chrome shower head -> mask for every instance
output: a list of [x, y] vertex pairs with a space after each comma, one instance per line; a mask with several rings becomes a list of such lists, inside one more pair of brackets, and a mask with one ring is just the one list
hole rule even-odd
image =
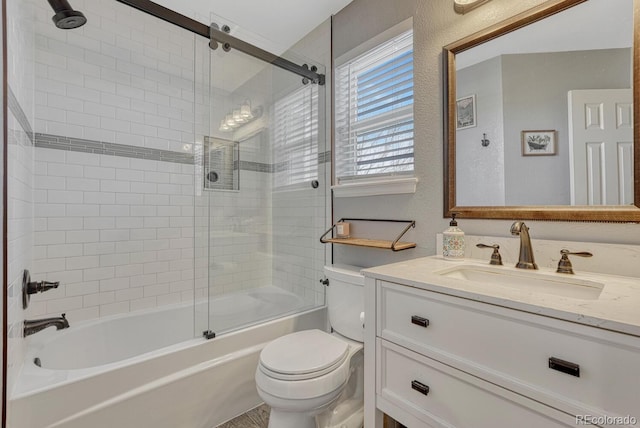
[[83, 13], [75, 10], [70, 6], [67, 0], [48, 0], [55, 13], [52, 19], [56, 26], [61, 29], [74, 29], [80, 27], [85, 24], [87, 20]]

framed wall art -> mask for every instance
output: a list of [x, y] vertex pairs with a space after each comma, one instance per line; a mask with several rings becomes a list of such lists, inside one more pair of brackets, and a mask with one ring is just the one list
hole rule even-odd
[[555, 155], [556, 153], [557, 130], [521, 130], [522, 150], [522, 156], [536, 156]]
[[455, 100], [456, 102], [456, 129], [460, 130], [477, 126], [476, 125], [476, 98], [475, 94]]

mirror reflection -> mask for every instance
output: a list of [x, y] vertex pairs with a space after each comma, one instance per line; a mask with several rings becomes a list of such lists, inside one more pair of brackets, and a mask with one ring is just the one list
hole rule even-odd
[[632, 205], [634, 201], [633, 174], [633, 51], [633, 0], [590, 0], [455, 55], [455, 190], [457, 206], [586, 205]]

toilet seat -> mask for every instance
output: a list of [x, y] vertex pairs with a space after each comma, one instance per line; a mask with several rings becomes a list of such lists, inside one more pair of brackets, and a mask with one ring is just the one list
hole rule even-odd
[[322, 376], [335, 370], [347, 359], [349, 352], [349, 344], [339, 338], [318, 330], [306, 330], [280, 337], [266, 346], [260, 354], [260, 370], [266, 375], [274, 379], [284, 380], [288, 381], [313, 379]]

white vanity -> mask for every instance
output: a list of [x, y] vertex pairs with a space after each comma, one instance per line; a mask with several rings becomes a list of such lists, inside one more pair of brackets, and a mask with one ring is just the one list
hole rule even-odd
[[383, 412], [408, 427], [519, 428], [573, 427], [582, 425], [640, 427], [640, 280], [636, 278], [579, 272], [575, 275], [559, 274], [547, 267], [534, 271], [525, 271], [505, 262], [505, 266], [489, 266], [486, 260], [447, 261], [435, 256], [366, 269], [365, 302], [366, 321], [365, 330], [365, 427], [381, 428]]

